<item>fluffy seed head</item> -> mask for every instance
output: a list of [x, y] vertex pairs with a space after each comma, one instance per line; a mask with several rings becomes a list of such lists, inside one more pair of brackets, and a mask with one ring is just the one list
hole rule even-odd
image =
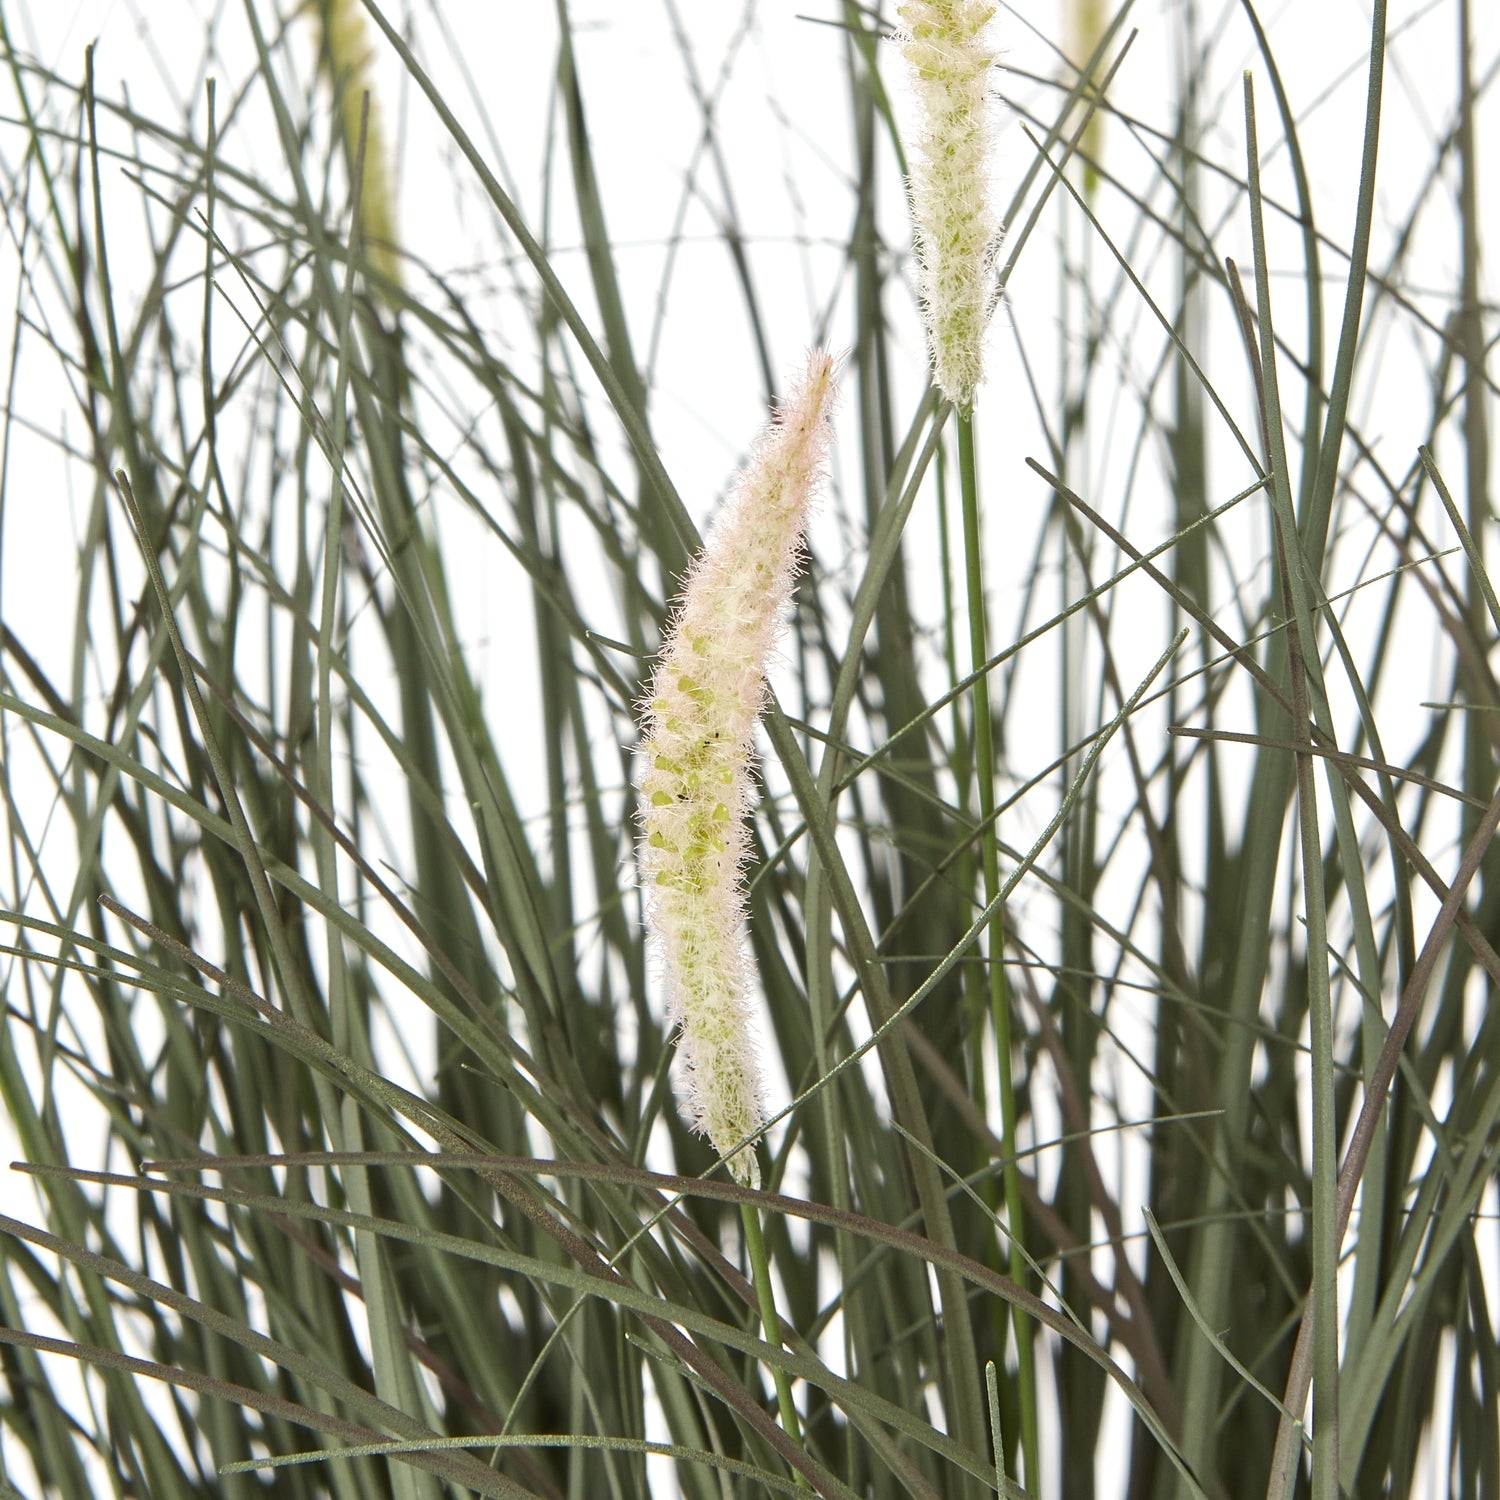
[[[678, 1030], [686, 1116], [723, 1156], [756, 1132], [764, 1122], [763, 1079], [752, 1036], [755, 973], [744, 943], [745, 899], [743, 872], [749, 853], [747, 818], [753, 804], [753, 729], [765, 702], [767, 667], [800, 561], [807, 510], [826, 463], [835, 360], [815, 351], [804, 375], [770, 423], [693, 560], [643, 707], [638, 776], [642, 807], [640, 856], [649, 931], [665, 972], [669, 1015]], [[746, 1147], [727, 1160], [731, 1173], [743, 1185], [760, 1185], [754, 1148]]]
[[911, 158], [909, 181], [922, 300], [935, 381], [946, 398], [967, 409], [983, 376], [983, 337], [994, 299], [990, 278], [1000, 230], [992, 200], [990, 179], [995, 129], [987, 88], [997, 52], [987, 38], [995, 7], [986, 0], [905, 0], [897, 7], [901, 28], [896, 38], [906, 64], [919, 117]]
[[[338, 93], [343, 138], [351, 173], [357, 159], [365, 93], [369, 89], [372, 54], [363, 8], [357, 0], [326, 0], [320, 14], [325, 52], [324, 59]], [[371, 91], [367, 125], [360, 202], [362, 232], [370, 264], [386, 280], [399, 282], [401, 265], [394, 251], [396, 241], [394, 185], [377, 94]]]
[[[1070, 60], [1080, 69], [1092, 55], [1104, 33], [1106, 21], [1104, 0], [1067, 0], [1064, 18], [1066, 44]], [[1102, 155], [1105, 112], [1100, 108], [1091, 117], [1080, 143], [1080, 153], [1085, 158], [1083, 173], [1085, 196], [1092, 200], [1098, 185], [1098, 170], [1096, 164]]]

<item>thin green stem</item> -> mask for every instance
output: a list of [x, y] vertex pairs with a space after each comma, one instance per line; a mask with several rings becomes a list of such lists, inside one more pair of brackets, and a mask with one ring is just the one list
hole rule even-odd
[[[767, 1340], [780, 1346], [784, 1343], [781, 1332], [781, 1322], [776, 1308], [769, 1261], [762, 1231], [759, 1212], [755, 1205], [749, 1202], [741, 1204], [741, 1214], [753, 1282], [759, 1305], [761, 1318]], [[802, 1438], [799, 1416], [793, 1399], [790, 1377], [780, 1366], [773, 1368], [780, 1417], [783, 1428], [795, 1443], [801, 1444]], [[807, 1487], [807, 1481], [800, 1473], [796, 1477], [800, 1487]]]
[[1314, 1328], [1314, 1411], [1312, 1485], [1314, 1500], [1338, 1500], [1338, 1339], [1337, 1130], [1332, 996], [1328, 965], [1321, 840], [1312, 771], [1310, 721], [1314, 712], [1309, 692], [1322, 693], [1304, 574], [1316, 566], [1304, 559], [1292, 505], [1277, 373], [1252, 82], [1248, 71], [1244, 78], [1248, 178], [1259, 320], [1264, 432], [1285, 597], [1293, 619], [1287, 636], [1293, 701], [1300, 846], [1307, 931], [1307, 973], [1312, 1105], [1312, 1270], [1311, 1305]]
[[[975, 766], [982, 833], [980, 844], [986, 907], [993, 908], [988, 929], [990, 1010], [995, 1037], [1001, 1105], [1001, 1138], [1005, 1159], [1003, 1172], [1009, 1239], [1010, 1275], [1022, 1287], [1029, 1285], [1022, 1246], [1023, 1218], [1015, 1126], [1017, 1109], [1012, 1066], [1012, 1046], [1008, 986], [1003, 962], [1004, 908], [996, 902], [1000, 887], [997, 821], [995, 811], [995, 758], [988, 678], [981, 673], [973, 683]], [[972, 410], [956, 412], [972, 670], [979, 672], [988, 657]], [[1035, 1372], [1030, 1322], [1013, 1308], [1012, 1323], [1017, 1348], [1022, 1447], [1026, 1485], [1035, 1490], [1040, 1476]]]

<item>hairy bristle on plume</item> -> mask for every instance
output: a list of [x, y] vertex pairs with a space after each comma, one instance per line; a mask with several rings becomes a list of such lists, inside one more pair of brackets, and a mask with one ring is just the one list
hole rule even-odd
[[909, 184], [922, 303], [935, 382], [944, 395], [961, 408], [969, 408], [983, 376], [983, 337], [995, 298], [991, 275], [1000, 233], [990, 182], [996, 122], [987, 91], [997, 52], [987, 37], [995, 8], [984, 0], [903, 0], [898, 9], [900, 28], [896, 40], [905, 61], [919, 118], [912, 147]]
[[[813, 352], [806, 370], [765, 431], [691, 564], [644, 703], [639, 762], [642, 837], [640, 856], [650, 933], [663, 966], [670, 1017], [677, 1029], [686, 1116], [724, 1157], [760, 1129], [764, 1119], [762, 1071], [753, 1038], [755, 975], [745, 944], [744, 868], [749, 856], [748, 817], [753, 805], [753, 730], [766, 700], [766, 670], [800, 566], [808, 506], [822, 479], [827, 457], [836, 362], [827, 353]], [[760, 1185], [753, 1147], [727, 1157], [732, 1176], [746, 1186]]]

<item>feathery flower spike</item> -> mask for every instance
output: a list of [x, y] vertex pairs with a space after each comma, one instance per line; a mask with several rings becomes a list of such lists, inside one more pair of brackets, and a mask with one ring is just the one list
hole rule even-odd
[[[668, 1006], [684, 1067], [684, 1113], [723, 1157], [764, 1122], [763, 1079], [752, 1035], [754, 972], [744, 945], [745, 899], [743, 871], [749, 852], [747, 817], [753, 805], [753, 729], [765, 703], [767, 665], [800, 562], [807, 508], [826, 466], [835, 360], [815, 351], [802, 378], [779, 409], [730, 492], [689, 571], [645, 700], [638, 766], [642, 800], [640, 861], [646, 887], [648, 931], [665, 969]], [[759, 1187], [759, 1168], [752, 1146], [728, 1159], [731, 1174], [743, 1185]]]
[[991, 200], [991, 159], [996, 127], [987, 91], [997, 52], [987, 38], [995, 7], [986, 0], [901, 0], [897, 40], [907, 67], [920, 118], [909, 180], [923, 310], [936, 385], [960, 409], [970, 408], [983, 374], [983, 337], [994, 300], [990, 277], [1001, 230]]
[[[341, 114], [341, 127], [351, 174], [357, 157], [364, 95], [369, 86], [373, 54], [368, 35], [364, 11], [358, 0], [325, 0], [320, 15], [325, 51], [324, 61], [337, 90]], [[372, 91], [366, 133], [363, 178], [360, 197], [364, 241], [371, 266], [392, 284], [400, 281], [400, 262], [396, 254], [395, 200], [394, 183], [377, 96]]]

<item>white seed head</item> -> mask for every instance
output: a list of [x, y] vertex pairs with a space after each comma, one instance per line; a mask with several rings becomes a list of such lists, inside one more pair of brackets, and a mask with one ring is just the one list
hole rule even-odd
[[[638, 766], [642, 836], [640, 855], [650, 936], [664, 967], [669, 1015], [678, 1030], [686, 1116], [723, 1156], [756, 1132], [764, 1122], [763, 1077], [752, 1034], [755, 978], [744, 935], [746, 908], [743, 872], [749, 853], [748, 817], [753, 805], [753, 731], [766, 697], [766, 670], [800, 562], [807, 511], [826, 464], [835, 362], [827, 353], [814, 352], [804, 375], [770, 423], [715, 519], [702, 550], [691, 564], [643, 706]], [[743, 1185], [759, 1187], [759, 1167], [752, 1147], [729, 1157], [730, 1172]]]
[[911, 152], [909, 181], [921, 295], [935, 382], [946, 397], [962, 408], [970, 407], [983, 376], [983, 337], [995, 299], [991, 281], [1000, 228], [992, 201], [991, 178], [995, 125], [988, 89], [997, 52], [987, 38], [995, 7], [986, 0], [901, 0], [897, 40], [907, 68], [920, 121]]

